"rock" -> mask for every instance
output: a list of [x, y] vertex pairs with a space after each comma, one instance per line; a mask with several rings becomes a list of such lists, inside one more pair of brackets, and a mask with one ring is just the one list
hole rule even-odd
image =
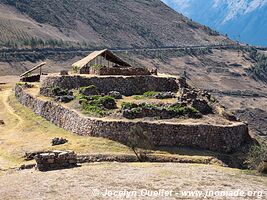
[[111, 91], [107, 94], [110, 96], [116, 99], [122, 99], [122, 96], [119, 92], [115, 91]]
[[69, 95], [65, 95], [63, 96], [59, 96], [55, 98], [55, 102], [56, 101], [64, 103], [68, 103], [73, 100], [74, 100], [74, 96]]
[[82, 87], [80, 88], [79, 92], [84, 95], [89, 96], [95, 95], [99, 95], [99, 92], [96, 86], [92, 85], [84, 87]]
[[143, 116], [142, 109], [140, 108], [134, 108], [132, 109], [124, 109], [122, 113], [123, 117], [128, 118], [126, 119], [131, 119], [142, 118]]
[[61, 70], [60, 73], [60, 75], [64, 76], [69, 75], [68, 71], [66, 70]]
[[200, 113], [205, 115], [207, 114], [211, 114], [213, 113], [213, 109], [212, 108], [208, 103], [206, 100], [197, 98], [196, 100], [195, 98], [192, 102], [192, 107], [193, 107], [199, 111]]
[[19, 169], [20, 170], [31, 169], [37, 166], [35, 165], [37, 164], [24, 164], [20, 166]]
[[162, 92], [157, 94], [156, 93], [155, 98], [159, 99], [163, 99], [174, 98], [176, 97], [174, 93], [170, 92]]
[[53, 139], [52, 140], [52, 146], [64, 144], [68, 142], [68, 140], [63, 138], [55, 138]]
[[4, 120], [0, 120], [0, 125], [4, 125], [5, 124]]
[[224, 111], [222, 111], [222, 116], [226, 119], [230, 121], [236, 121], [234, 122], [239, 121], [241, 120], [238, 120], [236, 116], [234, 114]]
[[263, 160], [259, 165], [257, 169], [258, 172], [262, 173], [267, 174], [267, 159], [265, 160]]

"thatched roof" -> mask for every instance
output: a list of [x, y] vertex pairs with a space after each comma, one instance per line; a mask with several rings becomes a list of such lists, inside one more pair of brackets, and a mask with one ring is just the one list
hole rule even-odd
[[130, 67], [131, 65], [127, 63], [117, 56], [107, 49], [106, 49], [99, 51], [95, 51], [90, 54], [86, 57], [78, 61], [73, 64], [72, 63], [72, 67], [77, 67], [81, 68], [85, 66], [91, 61], [98, 57], [98, 56], [102, 56], [103, 57], [107, 60], [114, 63], [119, 65], [122, 66], [126, 67]]
[[46, 62], [43, 62], [39, 64], [31, 69], [20, 75], [20, 77], [26, 76], [27, 75], [35, 70], [36, 70], [40, 68], [45, 65], [46, 65]]

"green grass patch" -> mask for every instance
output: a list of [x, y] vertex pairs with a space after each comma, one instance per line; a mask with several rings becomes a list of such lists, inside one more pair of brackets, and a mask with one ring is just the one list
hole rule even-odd
[[146, 91], [143, 95], [144, 97], [151, 98], [155, 97], [156, 95], [160, 93], [161, 92], [149, 91], [147, 93]]
[[79, 99], [83, 109], [86, 113], [91, 114], [98, 116], [103, 116], [107, 115], [109, 110], [115, 109], [117, 108], [115, 99], [113, 97], [109, 96], [103, 96], [97, 95], [91, 96], [79, 95]]

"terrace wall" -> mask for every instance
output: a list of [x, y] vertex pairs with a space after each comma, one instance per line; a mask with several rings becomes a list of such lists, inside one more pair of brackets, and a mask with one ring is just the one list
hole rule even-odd
[[126, 144], [130, 137], [129, 132], [130, 128], [135, 125], [139, 126], [151, 136], [151, 143], [157, 147], [162, 146], [173, 147], [182, 146], [206, 149], [221, 152], [231, 152], [236, 150], [246, 142], [250, 141], [250, 138], [247, 125], [240, 122], [234, 122], [230, 125], [194, 124], [162, 123], [140, 121], [140, 122], [113, 120], [106, 121], [102, 119], [86, 117], [78, 113], [74, 110], [71, 110], [60, 105], [54, 102], [39, 99], [29, 94], [20, 86], [16, 86], [15, 91], [16, 96], [19, 102], [32, 110], [32, 111], [58, 126], [70, 131], [79, 135], [88, 136], [102, 137], [117, 141]]
[[47, 76], [41, 80], [40, 94], [47, 96], [50, 96], [51, 88], [55, 87], [59, 87], [65, 89], [77, 89], [84, 86], [95, 85], [99, 89], [101, 93], [107, 93], [111, 91], [117, 91], [124, 95], [128, 96], [135, 95], [140, 95], [148, 91], [157, 91], [161, 92], [168, 91], [177, 92], [179, 88], [179, 80], [173, 78], [169, 78], [153, 76], [92, 76], [90, 77], [86, 76], [82, 76], [76, 75], [78, 76]]

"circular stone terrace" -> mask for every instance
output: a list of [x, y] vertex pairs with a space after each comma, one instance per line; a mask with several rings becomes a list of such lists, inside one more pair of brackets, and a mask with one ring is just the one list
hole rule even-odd
[[[241, 122], [228, 120], [217, 112], [210, 114], [204, 115], [200, 118], [193, 118], [186, 116], [169, 118], [145, 117], [130, 119], [125, 118], [121, 113], [125, 102], [140, 105], [172, 105], [176, 103], [180, 95], [181, 81], [175, 77], [149, 76], [106, 76], [76, 75], [66, 76], [50, 75], [43, 78], [40, 87], [37, 83], [31, 89], [17, 83], [16, 90], [16, 96], [19, 102], [33, 110], [37, 114], [60, 127], [79, 135], [102, 137], [111, 139], [126, 144], [133, 138], [133, 134], [132, 130], [137, 127], [141, 129], [148, 137], [149, 142], [154, 146], [181, 146], [204, 149], [226, 153], [235, 151], [250, 140], [247, 125]], [[111, 91], [119, 91], [122, 95], [122, 99], [115, 99], [116, 107], [102, 116], [95, 115], [84, 111], [81, 107], [79, 98], [79, 88], [88, 86], [95, 85], [103, 95]], [[57, 102], [51, 93], [51, 88], [58, 87], [67, 90], [71, 90], [74, 96], [73, 100], [67, 103]], [[152, 97], [143, 96], [148, 91], [167, 92], [175, 93], [175, 97], [166, 99], [156, 99]]]

